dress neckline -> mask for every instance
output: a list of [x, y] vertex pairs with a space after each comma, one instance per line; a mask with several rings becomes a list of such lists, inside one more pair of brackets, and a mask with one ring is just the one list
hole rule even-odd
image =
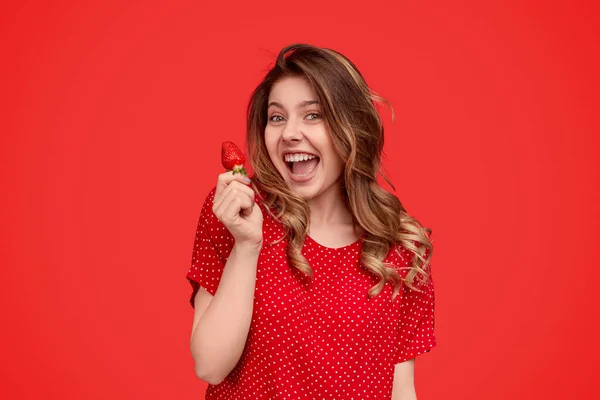
[[364, 237], [362, 236], [360, 237], [355, 241], [347, 245], [346, 245], [339, 247], [330, 247], [323, 245], [315, 240], [310, 235], [306, 235], [306, 241], [308, 241], [320, 248], [330, 251], [338, 251], [350, 248], [355, 246], [359, 244], [363, 241]]

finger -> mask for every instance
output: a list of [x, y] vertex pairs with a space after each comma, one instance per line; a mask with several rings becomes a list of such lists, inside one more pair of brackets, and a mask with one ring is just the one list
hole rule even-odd
[[231, 192], [236, 193], [239, 191], [239, 187], [244, 185], [239, 184], [239, 182], [233, 181], [232, 181], [228, 183], [226, 181], [224, 184], [224, 188], [220, 191], [218, 198], [215, 194], [215, 199], [213, 200], [213, 204], [215, 208], [218, 208], [222, 202], [226, 197], [230, 195]]
[[246, 193], [245, 193], [241, 196], [243, 197], [242, 201], [242, 205], [241, 214], [244, 216], [248, 216], [252, 214], [254, 206], [255, 206], [254, 197], [254, 192], [250, 195]]
[[239, 173], [233, 175], [233, 171], [229, 171], [219, 175], [217, 181], [217, 186], [223, 188], [233, 181], [237, 181], [247, 186], [250, 182], [250, 178], [243, 174]]
[[231, 181], [223, 190], [219, 196], [212, 201], [215, 206], [219, 206], [224, 197], [228, 195], [232, 192], [238, 195], [245, 195], [251, 198], [252, 202], [254, 202], [254, 198], [255, 194], [254, 190], [244, 184], [243, 184], [238, 181]]
[[232, 181], [225, 190], [232, 190], [238, 191], [245, 194], [253, 199], [254, 199], [255, 193], [253, 189], [249, 186], [243, 183], [241, 183], [237, 181]]
[[214, 198], [219, 198], [221, 194], [226, 187], [233, 182], [237, 182], [241, 183], [245, 186], [250, 185], [249, 178], [242, 174], [233, 174], [233, 171], [229, 171], [218, 175], [215, 194]]
[[213, 207], [213, 211], [217, 217], [221, 222], [228, 222], [226, 213], [224, 212], [229, 209], [230, 204], [235, 197], [235, 193], [227, 192], [223, 192], [219, 198], [218, 202], [214, 203]]
[[255, 193], [253, 189], [237, 182], [232, 182], [229, 186], [230, 190], [236, 192], [239, 196], [243, 197], [243, 204], [246, 205], [241, 211], [243, 215], [248, 215], [252, 214], [252, 210], [254, 206], [255, 202]]
[[[236, 188], [228, 188], [223, 193], [219, 202], [213, 209], [218, 218], [227, 222], [237, 219], [242, 209], [250, 208], [251, 209], [253, 205], [253, 197], [250, 196]], [[237, 213], [236, 215], [231, 215], [231, 207], [234, 207]]]
[[245, 210], [250, 209], [251, 214], [251, 210], [252, 204], [249, 198], [243, 195], [239, 197], [239, 195], [234, 197], [232, 196], [224, 212], [229, 221], [235, 222], [239, 220], [241, 213], [247, 215]]

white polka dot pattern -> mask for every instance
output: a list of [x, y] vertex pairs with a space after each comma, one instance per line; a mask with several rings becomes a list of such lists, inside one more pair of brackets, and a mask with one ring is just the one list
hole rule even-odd
[[[408, 288], [404, 291], [403, 296], [400, 318], [400, 334], [398, 340], [398, 348], [393, 363], [396, 364], [411, 359], [418, 355], [428, 352], [435, 346], [436, 342], [434, 332], [435, 318], [434, 320], [435, 297], [434, 282], [431, 276], [426, 285], [418, 287], [422, 292], [413, 291]], [[425, 257], [430, 253], [426, 250]]]
[[192, 284], [193, 290], [192, 296], [190, 300], [192, 307], [194, 307], [194, 297], [200, 285], [214, 296], [216, 292], [224, 266], [234, 244], [234, 239], [227, 229], [217, 218], [212, 210], [215, 189], [214, 187], [206, 199], [202, 208], [197, 227], [192, 256], [192, 264], [189, 272], [187, 276], [188, 281]]
[[[392, 287], [388, 283], [380, 295], [369, 300], [367, 291], [379, 280], [359, 264], [362, 239], [341, 248], [328, 248], [307, 237], [301, 251], [315, 272], [312, 282], [287, 263], [285, 240], [273, 246], [267, 245], [283, 235], [283, 226], [263, 210], [264, 219], [263, 230], [264, 245], [258, 260], [253, 316], [245, 349], [237, 365], [221, 384], [208, 386], [205, 399], [361, 399], [391, 399], [394, 365], [429, 351], [437, 344], [434, 334], [434, 301], [433, 280], [422, 294], [405, 287], [395, 300], [391, 301]], [[191, 304], [200, 284], [214, 296], [227, 258], [234, 243], [233, 238], [212, 212], [213, 189], [207, 197], [201, 213], [195, 240], [191, 267], [186, 276], [193, 288]], [[410, 254], [397, 245], [400, 254], [391, 249], [385, 260], [400, 267], [408, 265]]]

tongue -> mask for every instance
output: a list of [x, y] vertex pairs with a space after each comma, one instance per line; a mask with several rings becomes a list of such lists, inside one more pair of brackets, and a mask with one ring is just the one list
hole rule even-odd
[[319, 161], [318, 157], [313, 159], [304, 161], [293, 162], [291, 170], [293, 174], [298, 175], [306, 175], [312, 173]]

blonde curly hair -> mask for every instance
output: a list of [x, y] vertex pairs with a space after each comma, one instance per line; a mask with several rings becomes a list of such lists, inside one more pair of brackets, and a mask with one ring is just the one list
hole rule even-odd
[[[392, 298], [396, 297], [403, 282], [413, 290], [421, 291], [417, 286], [426, 283], [430, 276], [429, 265], [433, 250], [430, 239], [431, 229], [422, 227], [419, 222], [408, 214], [398, 198], [381, 187], [376, 180], [378, 173], [396, 190], [380, 168], [384, 141], [384, 127], [374, 103], [384, 103], [389, 106], [394, 117], [394, 110], [387, 101], [369, 88], [361, 74], [352, 62], [339, 52], [306, 44], [292, 44], [282, 49], [278, 55], [275, 64], [253, 92], [247, 110], [247, 144], [249, 157], [254, 174], [252, 185], [257, 192], [268, 194], [261, 200], [286, 229], [288, 239], [287, 254], [290, 265], [312, 278], [313, 274], [312, 268], [301, 253], [302, 246], [309, 231], [310, 211], [306, 202], [289, 188], [273, 164], [268, 154], [264, 138], [267, 116], [268, 99], [272, 86], [284, 76], [302, 76], [312, 87], [322, 105], [322, 114], [335, 149], [345, 163], [345, 170], [342, 176], [342, 197], [352, 213], [354, 226], [360, 226], [365, 232], [361, 255], [361, 265], [379, 278], [379, 282], [368, 290], [369, 297], [378, 295], [389, 280], [394, 289]], [[409, 267], [399, 267], [382, 262], [391, 248], [400, 254], [400, 246], [413, 254]], [[403, 268], [409, 270], [404, 278], [398, 271]], [[420, 277], [419, 285], [415, 285], [415, 277]]]

